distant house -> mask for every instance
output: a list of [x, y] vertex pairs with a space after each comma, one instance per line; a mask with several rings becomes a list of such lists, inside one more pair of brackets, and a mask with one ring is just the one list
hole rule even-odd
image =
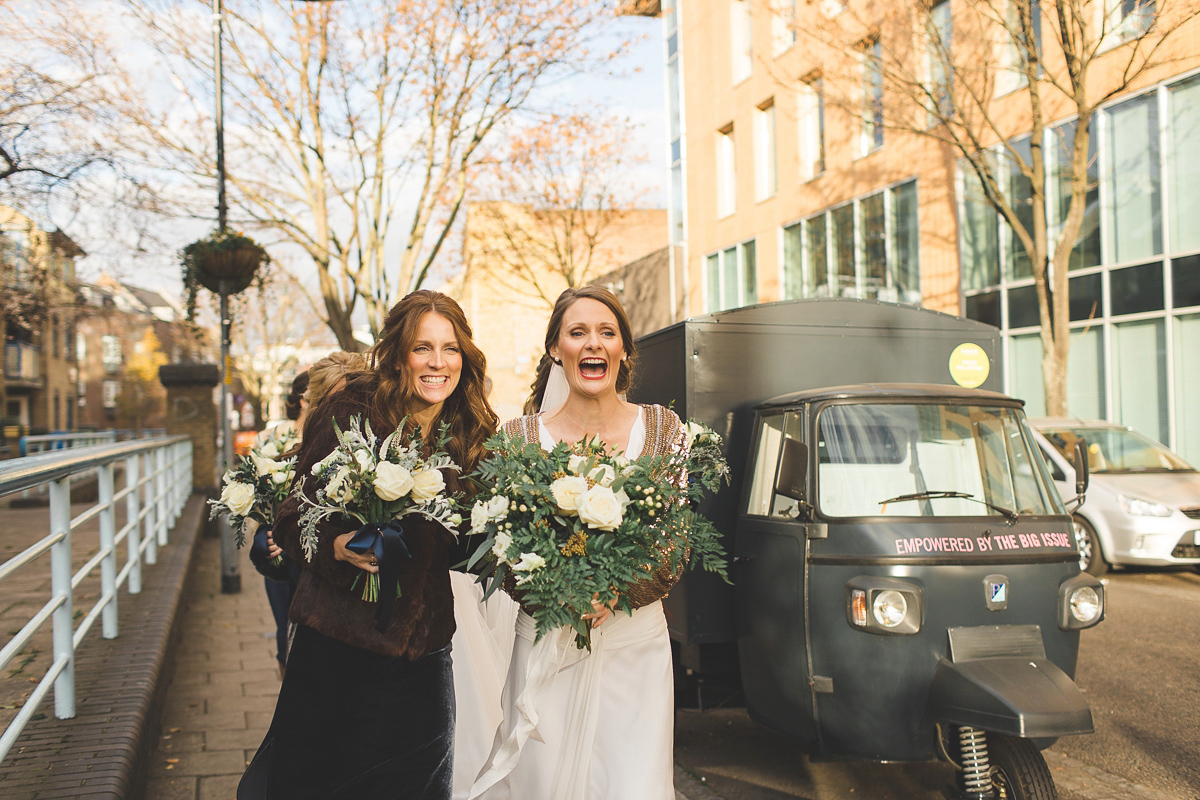
[[75, 337], [74, 320], [75, 260], [86, 253], [63, 232], [44, 228], [31, 218], [14, 209], [0, 205], [0, 328], [4, 333], [4, 372], [0, 387], [0, 403], [6, 440], [27, 431], [70, 430], [76, 428], [76, 375], [72, 343]]
[[183, 360], [191, 341], [181, 305], [156, 292], [128, 285], [104, 274], [95, 283], [79, 285], [77, 293], [76, 328], [72, 344], [77, 371], [77, 425], [81, 428], [159, 428], [165, 426], [165, 395], [157, 379], [157, 365]]

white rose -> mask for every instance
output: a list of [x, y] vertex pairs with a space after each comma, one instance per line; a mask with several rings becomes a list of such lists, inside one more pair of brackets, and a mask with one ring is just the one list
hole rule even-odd
[[279, 472], [287, 467], [284, 463], [276, 461], [270, 458], [263, 458], [252, 454], [251, 457], [257, 473], [260, 477]]
[[396, 500], [408, 494], [414, 488], [414, 477], [407, 469], [400, 465], [386, 461], [379, 464], [375, 469], [374, 486], [375, 494], [383, 500], [389, 502]]
[[509, 509], [510, 501], [505, 495], [495, 495], [486, 502], [486, 511], [488, 520], [501, 520], [506, 517]]
[[267, 441], [260, 449], [261, 454], [269, 459], [273, 459], [280, 454], [278, 447], [274, 441]]
[[370, 471], [374, 464], [374, 460], [372, 454], [366, 450], [361, 449], [354, 452], [354, 456], [360, 468], [364, 471]]
[[532, 573], [545, 567], [546, 563], [544, 558], [534, 553], [522, 553], [517, 563], [512, 568], [514, 572], [526, 573], [517, 578], [517, 584], [520, 585], [526, 582], [532, 577]]
[[592, 528], [611, 531], [620, 525], [624, 511], [624, 507], [621, 501], [613, 491], [607, 487], [597, 485], [586, 491], [578, 500], [578, 512], [580, 520]]
[[568, 470], [575, 475], [581, 474], [581, 469], [583, 466], [587, 459], [579, 455], [573, 454], [568, 457]]
[[221, 502], [225, 504], [233, 515], [241, 517], [249, 513], [254, 503], [255, 494], [253, 485], [239, 482], [230, 482], [224, 488], [221, 495]]
[[425, 503], [437, 497], [445, 488], [444, 478], [440, 470], [431, 468], [419, 470], [412, 475], [413, 484], [411, 492], [412, 498], [419, 503]]
[[593, 483], [606, 487], [611, 486], [616, 477], [616, 473], [612, 466], [605, 464], [600, 464], [591, 470], [587, 476]]
[[482, 500], [475, 503], [471, 512], [471, 533], [476, 534], [481, 533], [490, 519], [488, 512], [488, 503]]
[[686, 436], [687, 446], [690, 448], [698, 436], [703, 433], [705, 429], [703, 425], [690, 421], [685, 424], [684, 428]]
[[507, 556], [507, 552], [512, 544], [512, 539], [511, 534], [507, 531], [502, 529], [496, 532], [492, 549], [493, 555], [502, 563], [508, 563]]
[[551, 492], [556, 504], [563, 513], [571, 514], [576, 513], [580, 496], [588, 490], [587, 481], [583, 476], [565, 476], [552, 482], [550, 486]]
[[339, 467], [330, 479], [325, 490], [326, 497], [336, 503], [344, 503], [349, 497], [349, 489], [347, 482], [350, 473], [348, 467], [343, 465]]

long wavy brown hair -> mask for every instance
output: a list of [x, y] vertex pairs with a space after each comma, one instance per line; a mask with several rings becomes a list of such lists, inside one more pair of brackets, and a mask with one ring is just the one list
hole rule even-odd
[[560, 336], [565, 313], [577, 300], [585, 298], [601, 302], [612, 311], [617, 321], [626, 359], [620, 362], [616, 383], [617, 393], [626, 393], [631, 386], [637, 358], [637, 351], [629, 319], [618, 298], [609, 290], [599, 285], [590, 285], [578, 288], [569, 288], [563, 291], [557, 299], [549, 319], [544, 344], [545, 350], [539, 363], [535, 379], [531, 385], [531, 393], [525, 403], [523, 410], [526, 415], [539, 412], [554, 361], [548, 351], [557, 343]]
[[[427, 313], [437, 313], [452, 323], [462, 358], [462, 368], [458, 385], [444, 403], [434, 426], [445, 422], [449, 430], [448, 452], [465, 474], [473, 469], [484, 453], [484, 442], [496, 431], [498, 418], [487, 400], [485, 388], [486, 357], [473, 341], [471, 328], [459, 304], [448, 295], [430, 290], [416, 290], [400, 300], [389, 312], [385, 320], [381, 337], [367, 353], [368, 362], [377, 377], [373, 400], [376, 410], [394, 429], [407, 414], [416, 395], [413, 386], [413, 377], [408, 365], [408, 356], [414, 345], [420, 320]], [[411, 418], [405, 423], [410, 432], [415, 426]], [[434, 431], [422, 431], [428, 436]]]

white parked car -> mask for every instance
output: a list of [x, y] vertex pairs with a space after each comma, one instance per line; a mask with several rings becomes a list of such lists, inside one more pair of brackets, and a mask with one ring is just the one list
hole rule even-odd
[[1112, 565], [1179, 566], [1200, 566], [1200, 473], [1179, 456], [1143, 433], [1113, 423], [1060, 418], [1042, 418], [1029, 421], [1063, 501], [1068, 501], [1075, 495], [1073, 460], [1076, 440], [1082, 439], [1086, 445], [1091, 478], [1084, 505], [1074, 512], [1082, 569], [1101, 576]]

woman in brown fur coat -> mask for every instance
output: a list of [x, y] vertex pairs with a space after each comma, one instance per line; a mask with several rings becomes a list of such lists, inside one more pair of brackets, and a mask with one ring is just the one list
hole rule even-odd
[[[400, 559], [400, 596], [393, 603], [389, 620], [349, 588], [362, 571], [379, 572], [373, 554], [360, 555], [345, 548], [357, 526], [332, 520], [318, 526], [318, 548], [311, 562], [303, 558], [299, 535], [300, 501], [289, 497], [278, 516], [273, 537], [287, 554], [305, 565], [289, 613], [297, 627], [272, 725], [239, 789], [238, 798], [450, 800], [455, 710], [449, 645], [455, 628], [448, 570], [453, 537], [438, 524], [415, 516], [403, 518], [404, 538], [412, 557]], [[484, 394], [485, 357], [471, 340], [471, 330], [459, 305], [446, 295], [424, 290], [407, 295], [389, 313], [380, 339], [369, 354], [370, 370], [349, 377], [346, 386], [312, 409], [304, 426], [295, 475], [303, 476], [337, 445], [333, 422], [344, 428], [352, 416], [365, 417], [381, 436], [403, 424], [429, 436], [444, 422], [449, 428], [448, 452], [462, 472], [444, 474], [448, 491], [462, 489], [460, 477], [473, 469], [498, 421]]]

